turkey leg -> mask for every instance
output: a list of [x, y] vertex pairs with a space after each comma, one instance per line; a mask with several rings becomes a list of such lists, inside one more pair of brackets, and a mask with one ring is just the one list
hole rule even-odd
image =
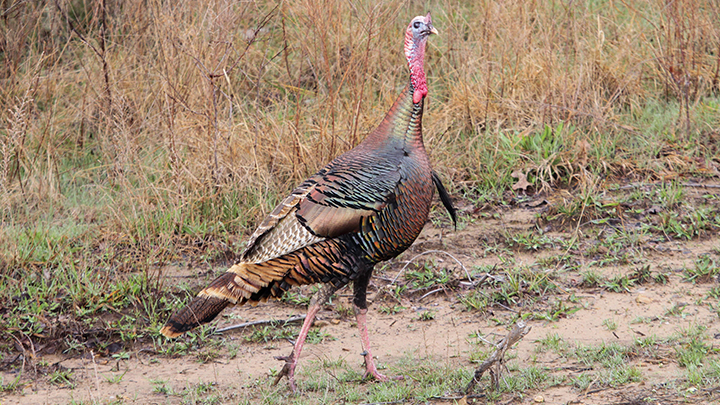
[[402, 376], [392, 377], [388, 377], [378, 372], [372, 354], [367, 327], [366, 317], [367, 311], [366, 292], [369, 280], [372, 273], [372, 268], [368, 271], [362, 272], [354, 282], [354, 293], [353, 306], [360, 335], [363, 352], [361, 353], [365, 361], [366, 371], [363, 378], [371, 375], [376, 379], [383, 382], [392, 379], [402, 379]]
[[274, 357], [278, 360], [284, 360], [285, 363], [281, 371], [277, 375], [273, 385], [277, 384], [283, 376], [287, 376], [289, 381], [290, 386], [293, 392], [297, 391], [294, 379], [294, 372], [296, 367], [309, 330], [313, 323], [315, 317], [320, 309], [339, 288], [331, 284], [326, 284], [312, 298], [309, 305], [307, 314], [293, 348], [291, 354], [287, 356], [282, 356]]

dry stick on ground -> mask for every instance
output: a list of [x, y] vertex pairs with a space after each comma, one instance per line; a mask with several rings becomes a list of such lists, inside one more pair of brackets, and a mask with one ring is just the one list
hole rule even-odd
[[[653, 183], [634, 183], [609, 189], [611, 191], [624, 190], [637, 188], [648, 187], [660, 186], [664, 183], [660, 182]], [[720, 185], [711, 185], [699, 183], [679, 183], [680, 186], [690, 188], [698, 188], [713, 189], [720, 188]]]
[[[93, 350], [90, 350], [90, 355], [93, 365], [94, 370], [95, 384], [97, 392], [100, 393], [100, 388], [99, 375], [98, 370], [97, 363], [95, 360], [95, 355]], [[92, 392], [91, 395], [92, 397]]]
[[485, 360], [475, 371], [473, 378], [468, 385], [465, 392], [470, 393], [474, 387], [479, 381], [483, 373], [489, 369], [491, 374], [493, 385], [497, 391], [499, 387], [499, 381], [504, 361], [504, 356], [506, 351], [525, 336], [532, 328], [520, 319], [515, 325], [512, 331], [496, 345], [496, 349], [494, 353]]
[[216, 330], [216, 332], [221, 333], [250, 326], [262, 325], [267, 324], [286, 324], [301, 321], [305, 319], [306, 315], [300, 315], [298, 316], [294, 316], [286, 320], [273, 320], [271, 319], [267, 320], [263, 320], [248, 322], [243, 323], [226, 327], [221, 329]]

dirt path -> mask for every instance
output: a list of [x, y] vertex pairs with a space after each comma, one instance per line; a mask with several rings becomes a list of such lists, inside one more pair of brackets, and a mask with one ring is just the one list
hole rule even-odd
[[[718, 396], [683, 387], [687, 372], [676, 359], [677, 337], [700, 324], [709, 340], [720, 338], [717, 308], [709, 305], [707, 298], [718, 281], [691, 283], [683, 279], [685, 269], [692, 268], [703, 254], [718, 260], [719, 235], [705, 234], [690, 241], [665, 239], [652, 233], [632, 249], [632, 259], [617, 264], [597, 265], [598, 258], [609, 255], [596, 247], [597, 236], [586, 231], [576, 247], [569, 249], [558, 242], [572, 240], [572, 230], [549, 227], [545, 235], [555, 241], [533, 251], [506, 245], [510, 235], [523, 235], [535, 229], [536, 215], [547, 208], [516, 208], [473, 216], [458, 232], [429, 225], [413, 247], [398, 260], [379, 272], [371, 285], [369, 331], [379, 363], [390, 368], [407, 358], [430, 359], [436, 362], [471, 371], [476, 365], [468, 360], [479, 350], [477, 334], [492, 342], [507, 333], [508, 323], [520, 313], [549, 314], [545, 320], [536, 315], [528, 319], [533, 331], [512, 350], [511, 374], [529, 365], [543, 368], [562, 381], [547, 388], [508, 396], [517, 403], [542, 402], [556, 404], [640, 403], [641, 398], [654, 398], [656, 403], [708, 401]], [[125, 403], [206, 403], [171, 394], [205, 384], [235, 401], [258, 394], [247, 394], [269, 378], [270, 370], [280, 368], [274, 357], [288, 354], [292, 347], [285, 339], [253, 344], [244, 341], [245, 331], [228, 332], [220, 345], [193, 351], [177, 358], [159, 355], [150, 347], [139, 347], [126, 359], [55, 356], [46, 356], [41, 360], [73, 371], [72, 386], [52, 384], [43, 378], [27, 381], [23, 388], [11, 393], [0, 393], [0, 404]], [[420, 298], [428, 290], [413, 294], [406, 292], [397, 300], [384, 291], [407, 260], [420, 253], [439, 249], [450, 253], [469, 269], [499, 269], [525, 266], [536, 272], [552, 272], [557, 288], [530, 301], [518, 295], [515, 306], [490, 305], [483, 311], [468, 311], [458, 299], [471, 291], [457, 282], [465, 277], [463, 269], [445, 253], [423, 255], [418, 261], [431, 260], [436, 268], [450, 268], [455, 284]], [[303, 354], [298, 376], [300, 382], [309, 378], [306, 370], [314, 370], [311, 365], [343, 359], [358, 372], [362, 369], [359, 338], [352, 316], [342, 316], [331, 305], [321, 312], [316, 326], [327, 335], [323, 342], [308, 345]], [[601, 383], [598, 378], [582, 389], [571, 381], [596, 366], [584, 364], [571, 350], [544, 350], [542, 342], [553, 336], [573, 347], [613, 344], [638, 348], [627, 360], [642, 374], [640, 380], [617, 385]], [[244, 307], [228, 310], [218, 326], [263, 319], [284, 319], [304, 312], [304, 308], [277, 301], [253, 307]], [[587, 285], [588, 269], [607, 280], [629, 274], [646, 265], [654, 275], [664, 274], [665, 284], [654, 282], [634, 283], [615, 293], [605, 286]], [[569, 255], [571, 265], [543, 271], [537, 264], [561, 255]], [[650, 355], [642, 351], [636, 342], [653, 336], [656, 342]], [[347, 302], [350, 292], [347, 288], [340, 291], [338, 302]], [[0, 374], [5, 384], [17, 377], [13, 374]], [[421, 320], [422, 314], [430, 310], [434, 319]], [[629, 245], [615, 253], [625, 254]], [[386, 310], [397, 306], [398, 313]], [[436, 399], [435, 403], [453, 403]]]

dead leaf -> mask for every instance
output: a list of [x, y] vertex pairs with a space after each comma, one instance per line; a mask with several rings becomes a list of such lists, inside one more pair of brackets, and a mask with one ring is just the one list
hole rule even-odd
[[518, 190], [522, 189], [524, 191], [532, 184], [528, 182], [527, 178], [527, 174], [522, 171], [524, 170], [518, 169], [511, 173], [511, 176], [518, 179], [517, 183], [516, 184], [512, 186], [513, 190]]
[[588, 141], [584, 139], [576, 143], [576, 147], [577, 151], [576, 161], [578, 162], [581, 167], [587, 167], [588, 163], [588, 157], [591, 146]]

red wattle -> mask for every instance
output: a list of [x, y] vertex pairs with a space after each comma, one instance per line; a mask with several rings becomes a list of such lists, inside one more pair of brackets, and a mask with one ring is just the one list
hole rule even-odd
[[416, 104], [420, 102], [426, 95], [427, 94], [427, 90], [425, 89], [424, 91], [420, 89], [416, 89], [413, 94], [413, 103]]

